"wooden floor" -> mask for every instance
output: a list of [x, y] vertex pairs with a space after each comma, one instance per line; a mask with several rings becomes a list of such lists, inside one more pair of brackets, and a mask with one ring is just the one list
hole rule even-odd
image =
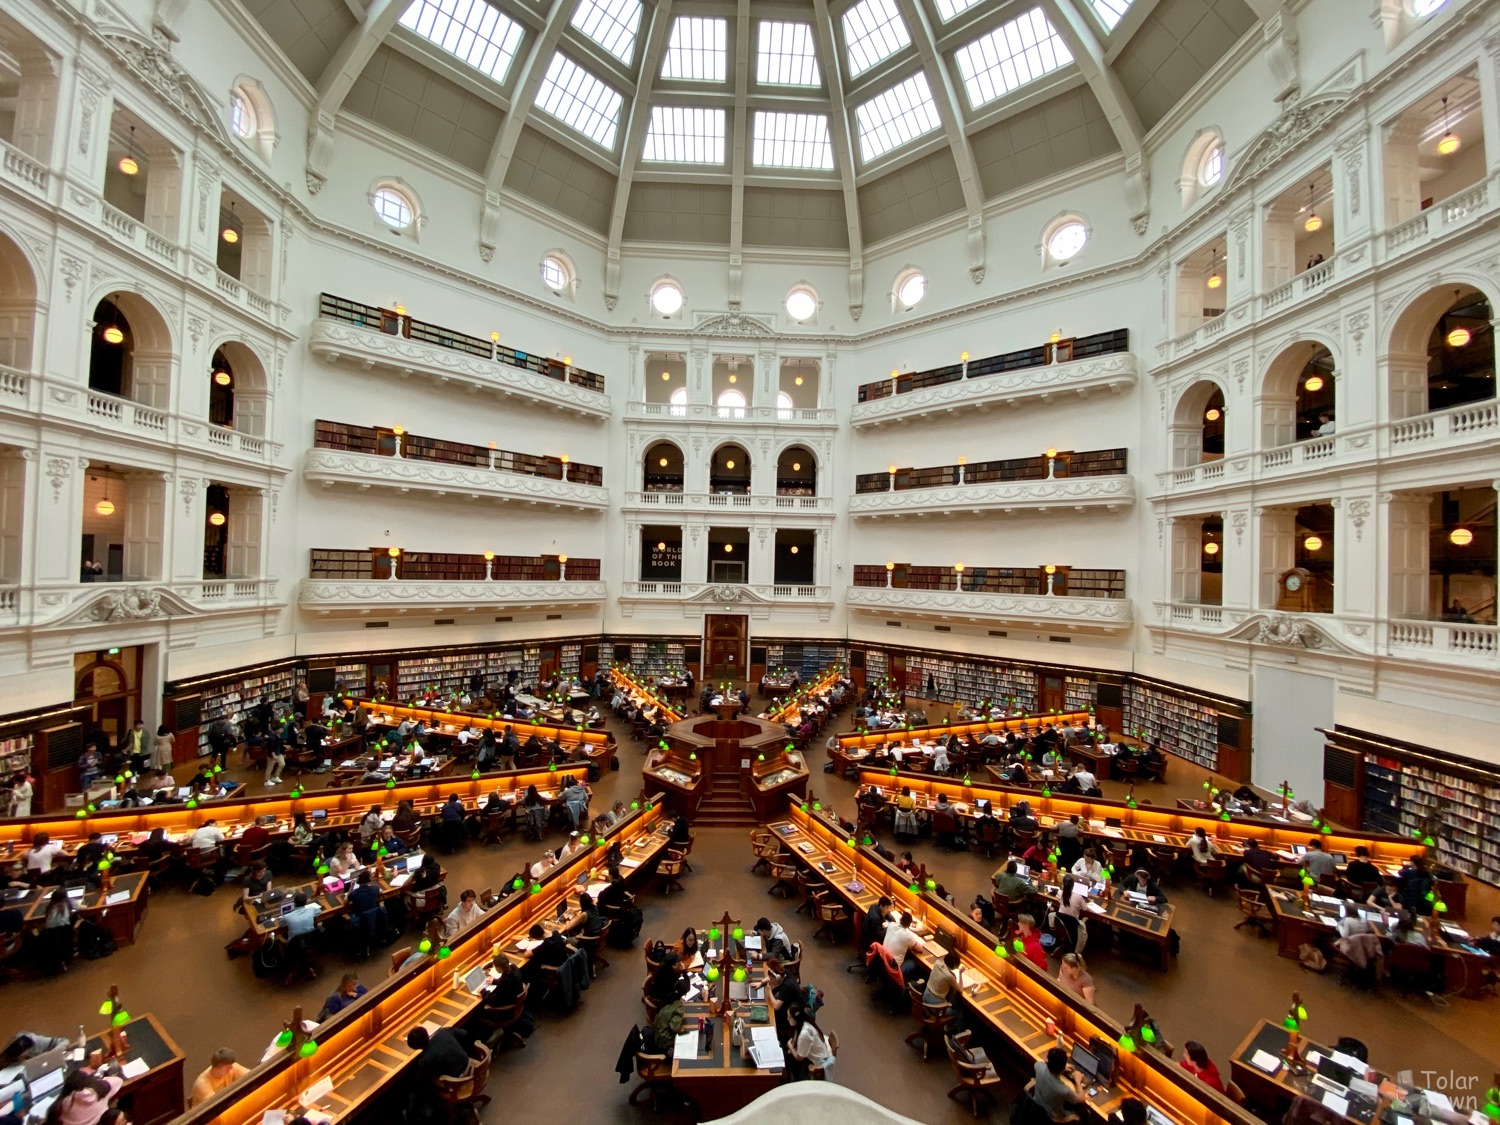
[[[1231, 898], [1212, 900], [1185, 884], [1171, 887], [1182, 951], [1168, 973], [1107, 954], [1089, 959], [1103, 1009], [1124, 1021], [1137, 1001], [1146, 1005], [1171, 1041], [1200, 1040], [1227, 1071], [1227, 1056], [1257, 1019], [1284, 1015], [1292, 991], [1300, 991], [1309, 1011], [1308, 1034], [1328, 1042], [1346, 1033], [1366, 1041], [1376, 1066], [1453, 1075], [1459, 1096], [1472, 1080], [1482, 1094], [1500, 1059], [1500, 1001], [1439, 1003], [1401, 997], [1389, 988], [1374, 996], [1344, 989], [1331, 977], [1313, 975], [1275, 954], [1274, 942], [1232, 928], [1239, 916]], [[336, 954], [325, 958], [322, 979], [289, 991], [255, 978], [246, 959], [227, 961], [223, 945], [243, 930], [230, 886], [205, 899], [172, 887], [154, 897], [138, 944], [98, 962], [79, 961], [62, 977], [0, 985], [0, 1036], [24, 1029], [71, 1035], [81, 1023], [93, 1030], [99, 1005], [110, 984], [118, 984], [131, 1012], [154, 1012], [186, 1051], [189, 1082], [216, 1047], [229, 1046], [252, 1066], [295, 1004], [314, 1014], [347, 967], [373, 981], [383, 976], [390, 958], [384, 951], [362, 965], [347, 964]], [[767, 895], [768, 878], [752, 875], [748, 836], [739, 829], [700, 829], [684, 894], [643, 894], [644, 939], [674, 939], [687, 924], [702, 926], [728, 912], [749, 924], [762, 914], [775, 918], [806, 945], [803, 979], [825, 990], [828, 1002], [819, 1022], [838, 1033], [843, 1044], [834, 1079], [912, 1118], [933, 1124], [973, 1120], [944, 1095], [954, 1079], [945, 1059], [926, 1063], [901, 1040], [914, 1025], [873, 1005], [860, 975], [845, 972], [853, 950], [812, 943], [813, 924], [789, 903]], [[612, 1068], [625, 1032], [643, 1016], [639, 998], [645, 968], [638, 948], [608, 953], [612, 962], [571, 1017], [542, 1016], [528, 1047], [498, 1059], [485, 1121], [514, 1120], [515, 1098], [581, 1125], [654, 1119], [649, 1110], [631, 1108]], [[452, 895], [502, 879], [539, 848], [514, 838], [486, 849], [474, 847], [445, 860]], [[988, 887], [990, 860], [919, 845], [911, 848], [963, 904]], [[622, 768], [597, 785], [594, 809], [639, 792], [643, 747], [620, 730]], [[1161, 805], [1200, 791], [1202, 773], [1174, 760], [1168, 785], [1138, 787], [1137, 797]], [[825, 752], [816, 748], [810, 756], [816, 793], [846, 815], [853, 812], [853, 785], [821, 772]], [[245, 775], [254, 793], [260, 780]]]

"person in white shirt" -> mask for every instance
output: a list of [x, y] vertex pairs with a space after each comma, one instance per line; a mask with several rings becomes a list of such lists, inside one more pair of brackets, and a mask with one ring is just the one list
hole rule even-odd
[[827, 1074], [835, 1060], [828, 1038], [817, 1024], [814, 1013], [804, 1004], [794, 1014], [796, 1025], [788, 1044], [789, 1053], [796, 1059], [814, 1068], [820, 1068]]
[[1097, 788], [1097, 777], [1081, 764], [1075, 768], [1074, 777], [1077, 781], [1081, 792], [1085, 792]]
[[904, 978], [910, 981], [920, 970], [920, 964], [911, 952], [925, 950], [925, 942], [911, 929], [912, 915], [908, 912], [902, 912], [899, 921], [892, 921], [887, 923], [882, 943], [887, 951], [896, 959], [900, 961]]
[[451, 940], [457, 933], [483, 916], [484, 910], [478, 905], [476, 891], [467, 888], [461, 894], [459, 904], [448, 913], [445, 920], [445, 936]]
[[35, 836], [32, 847], [26, 852], [26, 871], [46, 876], [51, 870], [55, 863], [67, 861], [64, 855], [64, 846], [61, 842], [51, 841], [48, 833], [42, 832]]
[[1197, 827], [1188, 842], [1189, 853], [1193, 862], [1199, 866], [1206, 865], [1218, 854], [1218, 849], [1214, 841], [1207, 837], [1204, 828]]
[[24, 772], [19, 771], [13, 776], [10, 791], [8, 816], [13, 817], [23, 817], [30, 816], [34, 790], [31, 780]]
[[1320, 425], [1315, 432], [1315, 436], [1321, 437], [1332, 436], [1336, 430], [1336, 423], [1329, 413], [1324, 413], [1319, 416]]
[[190, 846], [197, 849], [207, 849], [216, 847], [223, 843], [225, 838], [222, 830], [218, 827], [216, 819], [211, 818], [194, 832], [190, 841]]
[[1071, 874], [1063, 877], [1059, 908], [1059, 912], [1081, 920], [1083, 916], [1084, 907], [1089, 898], [1089, 884], [1079, 879], [1075, 879]]
[[1086, 848], [1082, 856], [1072, 865], [1071, 874], [1089, 884], [1102, 884], [1105, 880], [1105, 876], [1102, 863], [1098, 860], [1096, 850], [1092, 848]]
[[938, 773], [946, 773], [950, 767], [946, 744], [940, 740], [936, 743], [933, 753], [932, 769]]
[[539, 880], [543, 872], [554, 863], [554, 857], [553, 851], [547, 850], [543, 854], [540, 860], [533, 864], [530, 870], [530, 874], [533, 881]]

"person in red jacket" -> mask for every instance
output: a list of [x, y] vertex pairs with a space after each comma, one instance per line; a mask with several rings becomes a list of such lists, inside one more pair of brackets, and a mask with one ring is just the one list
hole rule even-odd
[[1047, 971], [1049, 967], [1045, 950], [1041, 947], [1040, 938], [1034, 917], [1029, 914], [1022, 914], [1017, 917], [1017, 935], [1015, 940], [1021, 944], [1020, 952], [1041, 970]]
[[1184, 1047], [1184, 1054], [1180, 1061], [1181, 1066], [1207, 1085], [1220, 1093], [1224, 1093], [1224, 1085], [1218, 1069], [1202, 1045], [1195, 1041], [1188, 1041]]

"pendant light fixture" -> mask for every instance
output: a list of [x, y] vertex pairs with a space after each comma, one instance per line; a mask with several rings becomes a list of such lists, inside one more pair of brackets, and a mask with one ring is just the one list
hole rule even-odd
[[1450, 542], [1459, 547], [1467, 546], [1473, 542], [1474, 536], [1473, 532], [1469, 528], [1463, 527], [1456, 527], [1450, 532], [1449, 536]]
[[108, 465], [101, 475], [104, 483], [104, 495], [95, 506], [96, 513], [102, 517], [110, 517], [116, 510], [116, 506], [108, 497]]
[[1309, 392], [1316, 392], [1322, 389], [1324, 385], [1324, 381], [1321, 375], [1313, 374], [1307, 378], [1304, 384], [1304, 389]]
[[101, 338], [107, 343], [113, 345], [121, 345], [125, 339], [125, 334], [119, 322], [119, 312], [117, 307], [111, 299], [108, 303], [111, 311], [108, 322], [101, 324]]
[[1217, 247], [1214, 247], [1212, 252], [1211, 269], [1210, 274], [1207, 280], [1207, 287], [1211, 290], [1215, 290], [1219, 288], [1223, 285], [1223, 277], [1218, 267], [1217, 258]]
[[236, 244], [239, 240], [239, 234], [234, 225], [235, 220], [234, 209], [235, 205], [231, 201], [230, 208], [230, 218], [225, 224], [221, 233], [221, 236], [224, 242], [231, 245]]
[[226, 521], [226, 517], [222, 512], [214, 511], [208, 516], [208, 522], [215, 527], [220, 527], [224, 525]]
[[228, 370], [222, 369], [214, 371], [213, 378], [215, 383], [220, 386], [225, 387], [229, 387], [232, 383], [232, 375]]
[[[1467, 345], [1473, 337], [1469, 328], [1460, 324], [1449, 329], [1445, 336], [1445, 341], [1449, 348], [1461, 348]], [[1459, 296], [1461, 290], [1455, 290], [1455, 304]]]
[[120, 172], [128, 176], [134, 176], [140, 171], [139, 164], [135, 156], [133, 142], [135, 126], [131, 125], [127, 146], [127, 151], [120, 159], [117, 166]]
[[1309, 234], [1321, 229], [1323, 225], [1323, 219], [1316, 213], [1314, 195], [1314, 184], [1310, 183], [1309, 188], [1309, 198], [1308, 215], [1304, 223], [1304, 228]]
[[1451, 130], [1448, 117], [1448, 98], [1446, 95], [1442, 98], [1444, 131], [1437, 144], [1437, 151], [1440, 155], [1447, 156], [1451, 155], [1459, 150], [1462, 144], [1461, 139]]
[[1315, 552], [1321, 549], [1323, 545], [1323, 540], [1318, 536], [1314, 534], [1306, 537], [1303, 542], [1304, 548], [1309, 552]]

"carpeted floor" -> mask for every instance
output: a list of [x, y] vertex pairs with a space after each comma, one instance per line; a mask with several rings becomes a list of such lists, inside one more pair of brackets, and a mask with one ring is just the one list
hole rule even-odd
[[[1296, 989], [1309, 1010], [1308, 1034], [1328, 1042], [1348, 1033], [1366, 1041], [1376, 1066], [1455, 1076], [1457, 1094], [1489, 1086], [1500, 1054], [1496, 1000], [1445, 1004], [1401, 997], [1388, 987], [1375, 996], [1352, 991], [1276, 956], [1273, 942], [1232, 928], [1239, 916], [1231, 898], [1211, 900], [1185, 883], [1171, 887], [1183, 950], [1167, 973], [1105, 953], [1089, 960], [1103, 1009], [1124, 1020], [1139, 1001], [1156, 1017], [1170, 1041], [1200, 1040], [1226, 1071], [1228, 1055], [1260, 1017], [1280, 1018]], [[255, 978], [246, 959], [227, 961], [223, 946], [243, 929], [230, 887], [204, 899], [173, 887], [153, 897], [139, 943], [97, 963], [82, 961], [56, 980], [27, 979], [0, 986], [0, 1036], [25, 1028], [61, 1035], [98, 1024], [97, 1008], [109, 985], [117, 983], [131, 1012], [153, 1011], [186, 1052], [189, 1081], [216, 1047], [228, 1046], [252, 1064], [296, 1005], [313, 1014], [346, 968], [355, 968], [371, 983], [385, 975], [390, 956], [383, 951], [360, 966], [328, 955], [321, 979], [291, 990]], [[803, 979], [823, 989], [828, 1002], [819, 1022], [840, 1035], [841, 1051], [833, 1078], [899, 1112], [934, 1125], [973, 1119], [944, 1095], [954, 1080], [946, 1058], [926, 1062], [901, 1040], [915, 1025], [874, 1005], [860, 975], [846, 972], [853, 949], [812, 942], [813, 921], [794, 913], [798, 903], [767, 896], [768, 878], [752, 875], [748, 835], [741, 830], [701, 829], [683, 894], [639, 896], [645, 917], [642, 939], [675, 938], [686, 925], [704, 926], [728, 912], [748, 925], [763, 913], [778, 920], [805, 946]], [[613, 1068], [624, 1033], [643, 1013], [639, 999], [645, 968], [638, 948], [609, 954], [611, 962], [571, 1017], [542, 1016], [527, 1048], [501, 1056], [492, 1076], [486, 1121], [512, 1120], [517, 1104], [539, 1107], [548, 1117], [588, 1124], [653, 1120], [650, 1109], [629, 1107]], [[451, 891], [494, 883], [540, 850], [515, 838], [487, 848], [472, 847], [446, 860]], [[920, 844], [911, 849], [963, 904], [988, 885], [992, 861]], [[595, 809], [639, 792], [643, 749], [622, 730], [622, 769], [596, 786]], [[852, 813], [854, 786], [821, 772], [824, 752], [811, 754], [816, 793], [845, 813]], [[1171, 783], [1137, 792], [1161, 805], [1198, 790], [1203, 775], [1173, 761]], [[1004, 1105], [991, 1116], [1005, 1120]]]

